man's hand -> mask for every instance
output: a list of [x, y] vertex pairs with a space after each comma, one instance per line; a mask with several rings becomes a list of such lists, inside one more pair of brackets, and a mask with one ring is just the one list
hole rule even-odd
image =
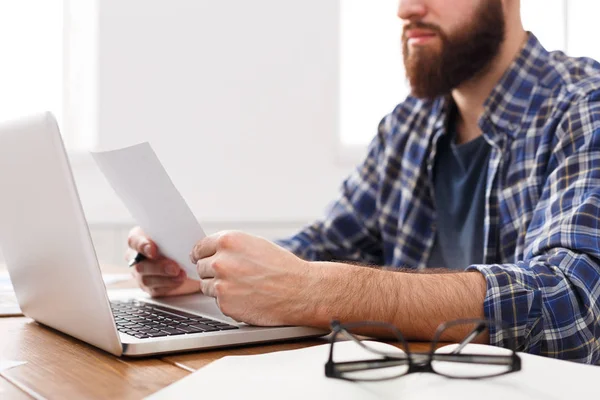
[[310, 265], [290, 252], [264, 239], [239, 232], [224, 232], [204, 238], [197, 243], [189, 256], [197, 266], [201, 281], [202, 293], [216, 298], [221, 311], [225, 314], [237, 320], [256, 325], [268, 326], [281, 325], [292, 325], [307, 321], [305, 317], [312, 311], [306, 305], [310, 303], [312, 286], [318, 281], [318, 273], [309, 273]]
[[128, 241], [129, 249], [126, 255], [126, 260], [130, 260], [134, 257], [136, 252], [144, 254], [147, 259], [137, 264], [133, 267], [132, 273], [140, 287], [146, 292], [155, 297], [179, 295], [197, 292], [200, 290], [200, 282], [188, 279], [185, 272], [176, 262], [161, 255], [155, 243], [142, 232], [141, 228], [137, 227], [131, 230], [129, 234]]
[[[407, 339], [428, 341], [432, 339], [438, 324], [451, 320], [470, 318], [484, 318], [483, 303], [486, 291], [486, 281], [480, 273], [474, 272], [447, 274], [426, 274], [394, 272], [340, 263], [324, 262], [306, 262], [288, 251], [264, 239], [238, 232], [225, 232], [205, 238], [196, 244], [191, 254], [192, 261], [196, 263], [201, 280], [201, 288], [205, 294], [216, 298], [222, 312], [239, 321], [257, 325], [301, 325], [327, 328], [332, 318], [347, 322], [370, 320], [388, 322], [398, 327]], [[460, 341], [466, 332], [455, 332], [442, 340]], [[381, 332], [366, 332], [378, 336]]]

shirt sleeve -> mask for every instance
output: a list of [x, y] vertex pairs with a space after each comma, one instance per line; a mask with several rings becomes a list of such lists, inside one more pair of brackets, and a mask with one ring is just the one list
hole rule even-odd
[[366, 158], [342, 184], [338, 198], [330, 205], [324, 217], [307, 226], [291, 238], [277, 241], [279, 245], [293, 252], [300, 257], [309, 260], [329, 261], [327, 260], [353, 261], [378, 265], [383, 264], [383, 245], [379, 228], [377, 199], [380, 190], [382, 162], [385, 149], [385, 137], [388, 130], [390, 115], [383, 119], [379, 125], [378, 134], [369, 145]]
[[541, 180], [541, 194], [525, 237], [525, 260], [512, 264], [488, 265], [472, 265], [467, 270], [479, 270], [484, 276], [488, 285], [483, 309], [487, 318], [504, 321], [510, 329], [490, 331], [491, 344], [507, 347], [515, 340], [517, 349], [526, 352], [592, 364], [600, 364], [600, 92], [595, 92], [570, 107], [558, 124], [549, 157], [543, 167], [546, 171]]

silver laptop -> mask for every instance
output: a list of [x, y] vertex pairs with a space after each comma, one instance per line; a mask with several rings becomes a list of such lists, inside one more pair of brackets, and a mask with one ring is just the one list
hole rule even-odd
[[197, 294], [172, 298], [154, 299], [140, 293], [134, 298], [109, 299], [101, 274], [95, 252], [61, 136], [54, 117], [50, 113], [46, 113], [0, 124], [0, 243], [19, 304], [24, 314], [41, 323], [116, 355], [139, 356], [219, 347], [324, 335], [325, 331], [304, 327], [256, 327], [237, 322], [222, 314], [213, 298]]

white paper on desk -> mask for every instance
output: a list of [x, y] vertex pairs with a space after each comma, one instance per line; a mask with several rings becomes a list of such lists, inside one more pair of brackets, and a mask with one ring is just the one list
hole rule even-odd
[[15, 316], [23, 315], [19, 307], [15, 293], [9, 275], [7, 271], [0, 271], [0, 317]]
[[7, 370], [26, 364], [26, 362], [18, 361], [6, 360], [0, 359], [0, 372]]
[[[546, 400], [588, 398], [593, 393], [597, 393], [597, 382], [600, 378], [600, 367], [579, 364], [520, 353], [522, 360], [522, 371], [498, 377], [478, 380], [450, 379], [431, 373], [416, 373], [386, 381], [366, 383], [357, 383], [328, 378], [324, 374], [324, 365], [328, 358], [329, 344], [302, 349], [248, 356], [229, 356], [216, 361], [149, 397], [150, 400], [196, 398], [200, 395], [206, 398], [242, 398], [281, 399], [342, 399], [346, 400], [381, 399], [418, 399], [501, 400], [542, 399]], [[340, 359], [354, 360], [370, 356], [351, 342], [338, 342], [335, 350]], [[494, 354], [492, 346], [468, 345], [462, 352]], [[373, 343], [383, 350], [395, 350], [391, 345]]]
[[92, 153], [97, 164], [117, 194], [128, 209], [134, 219], [155, 242], [165, 256], [174, 260], [186, 271], [188, 277], [199, 281], [196, 266], [190, 262], [189, 255], [197, 241], [206, 236], [203, 230], [185, 201], [172, 182], [149, 143], [144, 143], [113, 151]]

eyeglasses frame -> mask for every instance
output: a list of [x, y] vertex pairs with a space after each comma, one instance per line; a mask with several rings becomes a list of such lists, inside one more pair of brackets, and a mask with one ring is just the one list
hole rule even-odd
[[[498, 355], [464, 354], [459, 353], [465, 346], [487, 328], [493, 325], [506, 329], [506, 324], [500, 321], [495, 321], [479, 319], [462, 319], [442, 323], [437, 329], [429, 352], [411, 352], [409, 345], [398, 328], [388, 323], [373, 321], [367, 321], [343, 324], [336, 320], [331, 321], [332, 334], [330, 340], [329, 358], [325, 366], [325, 375], [330, 378], [340, 379], [353, 382], [382, 381], [396, 378], [417, 372], [431, 372], [452, 379], [485, 379], [503, 375], [521, 370], [521, 360], [514, 348], [514, 342], [509, 341], [513, 346], [510, 350], [512, 355]], [[402, 357], [371, 348], [349, 331], [360, 327], [379, 328], [389, 329], [394, 334], [404, 349], [406, 356]], [[435, 370], [432, 366], [432, 361], [444, 361], [462, 363], [496, 365], [508, 366], [508, 370], [497, 374], [481, 376], [473, 376], [461, 377], [443, 374]], [[341, 362], [333, 362], [333, 350], [336, 339], [340, 333], [369, 352], [376, 354], [384, 358]], [[476, 324], [475, 328], [465, 337], [452, 353], [434, 353], [442, 333], [453, 325]], [[346, 373], [384, 368], [400, 365], [406, 365], [408, 362], [408, 368], [406, 372], [397, 376], [368, 379], [354, 379], [342, 376]]]

